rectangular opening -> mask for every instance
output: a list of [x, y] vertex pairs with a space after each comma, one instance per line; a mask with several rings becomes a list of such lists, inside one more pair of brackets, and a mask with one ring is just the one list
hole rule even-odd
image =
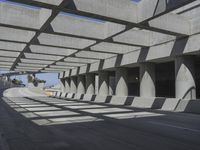
[[137, 68], [130, 68], [128, 71], [128, 95], [131, 96], [139, 96], [140, 83], [139, 78], [139, 67], [135, 67]]
[[165, 62], [167, 63], [162, 63], [156, 64], [156, 69], [155, 67], [156, 75], [156, 97], [164, 97], [175, 98], [175, 66], [174, 62]]

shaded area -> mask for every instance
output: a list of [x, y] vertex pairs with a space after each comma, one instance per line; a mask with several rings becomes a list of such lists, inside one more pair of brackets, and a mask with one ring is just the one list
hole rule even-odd
[[195, 71], [195, 76], [196, 90], [197, 98], [200, 99], [200, 61], [199, 57], [200, 59], [199, 55], [196, 59], [195, 64], [195, 69], [196, 73]]
[[129, 89], [128, 94], [130, 96], [139, 96], [140, 83], [139, 80], [140, 82], [139, 75], [139, 67], [134, 67], [136, 68], [130, 68], [128, 71], [128, 91]]
[[175, 73], [174, 62], [168, 62], [166, 63], [161, 63], [156, 65], [156, 97], [167, 97], [171, 98], [175, 97]]

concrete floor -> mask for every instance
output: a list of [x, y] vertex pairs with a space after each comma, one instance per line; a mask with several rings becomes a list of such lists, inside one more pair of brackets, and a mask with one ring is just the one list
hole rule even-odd
[[178, 113], [173, 113], [158, 111], [154, 111], [113, 106], [102, 104], [93, 104], [85, 102], [68, 101], [54, 98], [40, 97], [13, 97], [11, 98], [3, 98], [0, 102], [0, 133], [1, 131], [0, 146], [0, 150], [84, 150], [134, 150], [153, 150], [157, 149], [168, 150], [199, 150], [200, 144], [200, 119], [199, 115]]

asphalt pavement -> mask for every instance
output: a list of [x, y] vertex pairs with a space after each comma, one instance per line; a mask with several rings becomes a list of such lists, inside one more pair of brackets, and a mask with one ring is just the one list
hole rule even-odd
[[1, 134], [0, 143], [2, 150], [66, 150], [145, 150], [200, 150], [200, 116], [195, 114], [178, 113], [172, 112], [167, 112], [156, 110], [138, 109], [127, 107], [76, 101], [38, 96], [30, 97], [2, 97], [0, 103], [0, 130]]

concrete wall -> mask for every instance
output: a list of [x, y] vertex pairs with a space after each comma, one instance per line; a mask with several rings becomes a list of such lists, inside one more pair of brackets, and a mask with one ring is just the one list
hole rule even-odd
[[66, 93], [56, 92], [54, 96], [56, 97], [68, 99], [72, 100], [85, 101], [97, 103], [103, 103], [115, 105], [131, 107], [140, 108], [155, 109], [165, 111], [183, 112], [194, 113], [200, 113], [200, 100], [184, 100], [173, 98], [152, 97], [152, 98], [137, 97], [129, 96], [106, 96], [94, 95], [82, 94], [78, 94]]

